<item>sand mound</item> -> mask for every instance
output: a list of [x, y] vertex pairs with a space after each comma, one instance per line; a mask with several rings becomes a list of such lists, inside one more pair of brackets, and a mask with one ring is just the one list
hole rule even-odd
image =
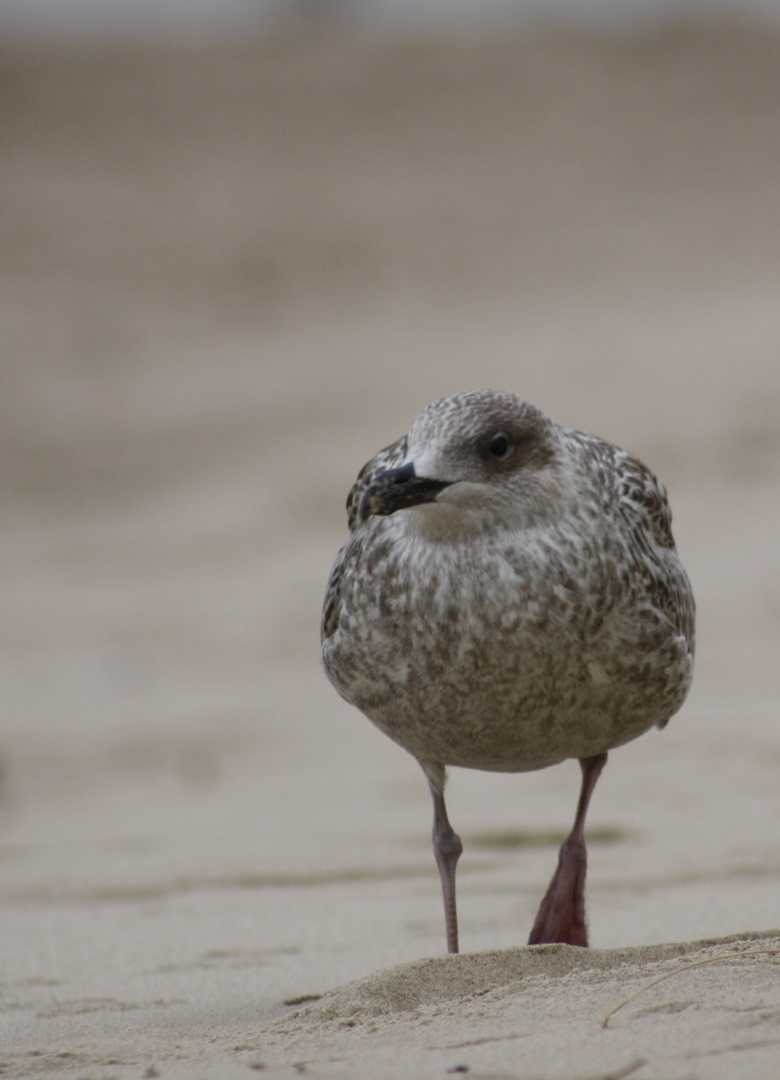
[[425, 1009], [430, 1012], [441, 1006], [466, 1002], [490, 992], [507, 989], [512, 993], [527, 989], [542, 980], [561, 979], [573, 972], [586, 973], [601, 982], [603, 973], [620, 973], [621, 977], [650, 980], [667, 970], [681, 967], [668, 961], [681, 961], [684, 965], [727, 954], [749, 953], [758, 948], [768, 950], [780, 948], [780, 934], [775, 930], [686, 943], [674, 943], [632, 948], [586, 950], [568, 945], [543, 945], [473, 954], [433, 958], [402, 965], [358, 981], [332, 992], [275, 1025], [273, 1029], [290, 1034], [309, 1033], [330, 1022], [352, 1026], [375, 1019]]
[[261, 1041], [276, 1068], [316, 1069], [317, 1075], [432, 1076], [447, 1072], [487, 1076], [623, 1077], [651, 1065], [669, 1075], [700, 1075], [679, 1071], [696, 1058], [707, 1058], [706, 1076], [734, 1076], [750, 1050], [751, 1076], [773, 1076], [779, 1050], [780, 1000], [776, 976], [780, 955], [780, 933], [773, 931], [685, 943], [589, 951], [561, 945], [523, 948], [435, 959], [403, 965], [339, 989], [269, 1028]]

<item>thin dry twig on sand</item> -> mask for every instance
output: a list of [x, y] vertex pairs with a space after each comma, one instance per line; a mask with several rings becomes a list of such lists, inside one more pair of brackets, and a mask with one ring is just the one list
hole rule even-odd
[[665, 980], [698, 967], [730, 959], [737, 959], [750, 956], [780, 955], [780, 949], [760, 949], [745, 951], [732, 951], [716, 956], [683, 965], [652, 980], [622, 1000], [609, 1011], [604, 1018], [602, 1024], [603, 1029], [607, 1027], [611, 1018], [621, 1009], [649, 989]]
[[622, 1080], [648, 1063], [648, 1059], [642, 1058], [637, 1058], [628, 1065], [617, 1072], [611, 1072], [600, 1077], [600, 1080]]

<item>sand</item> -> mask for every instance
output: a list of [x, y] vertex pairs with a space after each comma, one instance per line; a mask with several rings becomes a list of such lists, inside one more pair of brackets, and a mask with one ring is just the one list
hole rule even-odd
[[[773, 1078], [780, 1074], [780, 832], [778, 825], [780, 394], [780, 32], [742, 23], [690, 22], [621, 36], [569, 31], [422, 38], [314, 31], [232, 42], [1, 47], [2, 191], [0, 465], [3, 582], [0, 816], [0, 1076], [101, 1080], [270, 1076], [545, 1078]], [[612, 754], [591, 806], [590, 951], [522, 948], [576, 803], [577, 764], [519, 777], [452, 771], [447, 806], [466, 847], [458, 871], [463, 956], [446, 958], [426, 786], [416, 763], [334, 695], [318, 666], [318, 618], [327, 572], [345, 533], [344, 500], [358, 467], [438, 395], [486, 384], [527, 395], [559, 422], [601, 434], [643, 456], [670, 488], [677, 540], [700, 604], [697, 669], [691, 698], [670, 725]], [[667, 971], [679, 972], [642, 993], [601, 1026], [608, 1010]]]

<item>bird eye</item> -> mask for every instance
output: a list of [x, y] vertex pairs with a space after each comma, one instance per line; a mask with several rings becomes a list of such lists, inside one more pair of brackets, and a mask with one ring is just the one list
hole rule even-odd
[[496, 460], [504, 460], [508, 456], [510, 449], [510, 443], [508, 438], [504, 433], [500, 432], [491, 437], [488, 447], [490, 453]]

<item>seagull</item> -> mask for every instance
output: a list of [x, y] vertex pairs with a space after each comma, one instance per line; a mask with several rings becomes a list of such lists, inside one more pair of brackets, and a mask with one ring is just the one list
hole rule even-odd
[[335, 560], [326, 591], [321, 630], [323, 666], [338, 693], [417, 759], [427, 778], [433, 800], [433, 849], [441, 880], [448, 952], [458, 952], [455, 873], [462, 846], [448, 819], [444, 796], [447, 765], [507, 773], [537, 770], [576, 757], [583, 778], [573, 828], [560, 850], [558, 864], [531, 931], [529, 944], [560, 943], [588, 946], [585, 906], [586, 850], [584, 828], [589, 802], [609, 752], [655, 727], [663, 728], [684, 702], [692, 680], [695, 607], [690, 583], [674, 546], [667, 491], [639, 459], [602, 439], [557, 425], [533, 404], [508, 392], [478, 390], [446, 396], [425, 407], [406, 435], [376, 454], [361, 470], [346, 502], [350, 535]]

